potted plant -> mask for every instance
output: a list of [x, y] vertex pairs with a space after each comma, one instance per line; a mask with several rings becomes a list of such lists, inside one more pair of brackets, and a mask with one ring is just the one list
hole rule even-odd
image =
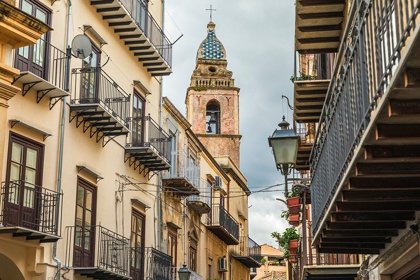
[[300, 212], [301, 208], [300, 201], [300, 197], [298, 193], [296, 193], [292, 192], [287, 199], [287, 203], [289, 210], [290, 215], [297, 214]]
[[296, 229], [291, 227], [292, 228], [287, 228], [283, 234], [281, 234], [277, 232], [274, 232], [270, 235], [274, 238], [275, 238], [279, 245], [279, 246], [285, 250], [284, 254], [284, 258], [288, 259], [291, 255], [291, 253], [289, 249], [290, 244], [289, 241], [292, 240], [297, 240], [297, 242], [300, 238], [299, 234], [297, 233]]

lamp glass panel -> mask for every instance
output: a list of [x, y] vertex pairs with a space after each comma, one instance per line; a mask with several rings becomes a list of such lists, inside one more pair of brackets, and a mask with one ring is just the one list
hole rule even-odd
[[271, 139], [271, 143], [275, 159], [277, 165], [282, 164], [295, 164], [296, 162], [297, 151], [298, 145], [298, 139], [294, 138], [295, 139], [286, 139], [282, 138], [284, 139]]

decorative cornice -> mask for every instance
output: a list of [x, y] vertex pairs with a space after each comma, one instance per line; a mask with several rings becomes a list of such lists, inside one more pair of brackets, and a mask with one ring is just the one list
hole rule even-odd
[[35, 44], [37, 40], [41, 38], [42, 34], [43, 34], [53, 29], [49, 25], [23, 11], [12, 5], [4, 1], [0, 1], [0, 38], [4, 39], [7, 38], [9, 44], [16, 48], [28, 45]]

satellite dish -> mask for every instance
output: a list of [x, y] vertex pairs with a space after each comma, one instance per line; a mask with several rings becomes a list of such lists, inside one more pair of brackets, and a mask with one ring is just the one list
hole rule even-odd
[[72, 54], [76, 57], [82, 59], [84, 59], [89, 56], [92, 52], [92, 45], [90, 39], [85, 35], [79, 34], [73, 38], [71, 48], [72, 46]]

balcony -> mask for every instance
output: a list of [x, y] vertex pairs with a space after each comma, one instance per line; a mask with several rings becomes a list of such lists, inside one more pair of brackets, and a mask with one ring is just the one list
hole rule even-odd
[[344, 38], [345, 43], [337, 54], [337, 63], [321, 116], [310, 160], [312, 177], [311, 186], [314, 244], [319, 246], [319, 253], [380, 254], [382, 249], [416, 220], [416, 211], [420, 211], [420, 178], [419, 174], [420, 152], [420, 117], [420, 84], [418, 80], [420, 64], [417, 58], [420, 54], [419, 28], [414, 29], [414, 24], [418, 18], [418, 8], [420, 1], [411, 1], [397, 0], [385, 4], [381, 1], [374, 0], [369, 6], [363, 1], [354, 1], [349, 20], [353, 25], [348, 24]]
[[[302, 123], [304, 124], [295, 123], [294, 129], [296, 134], [300, 137], [300, 143], [298, 149], [297, 158], [295, 166], [295, 169], [300, 172], [304, 172], [309, 171], [309, 160], [314, 138], [315, 128], [315, 123]], [[298, 178], [297, 176], [292, 178]]]
[[228, 245], [239, 245], [239, 225], [237, 221], [228, 213], [226, 209], [225, 209], [219, 205], [213, 205], [211, 211], [207, 215], [206, 227], [213, 233]]
[[296, 28], [295, 32], [296, 42], [296, 50], [303, 54], [328, 53], [337, 52], [339, 48], [341, 36], [344, 27], [344, 23], [346, 8], [346, 0], [296, 0]]
[[212, 186], [208, 181], [204, 180], [200, 180], [200, 190], [199, 188], [200, 194], [198, 195], [192, 195], [187, 198], [187, 205], [190, 207], [199, 214], [203, 214], [208, 213], [211, 209], [211, 204]]
[[130, 96], [98, 66], [93, 68], [84, 68], [72, 69], [72, 93], [70, 105], [70, 115], [69, 122], [76, 121], [76, 127], [83, 125], [83, 132], [89, 131], [89, 135], [92, 139], [96, 134], [96, 142], [102, 141], [103, 147], [111, 140], [118, 136], [127, 135], [129, 131], [128, 117], [130, 112]]
[[357, 273], [360, 268], [360, 264], [358, 255], [340, 254], [328, 254], [317, 253], [306, 256], [306, 264], [302, 270], [302, 277], [299, 279], [306, 280], [319, 280], [332, 279], [349, 280], [353, 280], [357, 278]]
[[66, 88], [65, 79], [66, 74], [70, 61], [70, 56], [49, 43], [43, 39], [39, 39], [36, 45], [23, 47], [16, 50], [15, 53], [15, 67], [21, 71], [19, 75], [14, 78], [12, 84], [18, 82], [22, 84], [22, 95], [25, 96], [32, 90], [36, 92], [36, 102], [39, 103], [45, 97], [49, 98], [49, 108], [52, 109], [57, 102], [63, 98], [70, 95]]
[[158, 280], [174, 280], [171, 265], [172, 261], [172, 257], [163, 253], [158, 250], [154, 248], [147, 248], [133, 247], [130, 248], [131, 254], [131, 266], [130, 271], [131, 279], [134, 280], [155, 279]]
[[90, 2], [102, 16], [103, 20], [107, 21], [110, 27], [114, 28], [114, 33], [118, 34], [120, 38], [129, 49], [138, 59], [152, 76], [166, 76], [171, 74], [172, 56], [172, 44], [146, 7], [143, 0], [91, 0]]
[[233, 257], [247, 267], [250, 268], [260, 267], [262, 265], [258, 262], [261, 258], [261, 246], [257, 244], [257, 243], [247, 236], [241, 236], [239, 241], [239, 245], [236, 245], [234, 248]]
[[90, 278], [97, 279], [117, 279], [122, 280], [127, 279], [131, 279], [129, 273], [130, 258], [129, 253], [130, 243], [128, 239], [99, 225], [81, 227], [77, 226], [72, 226], [66, 227], [66, 248], [65, 263], [67, 267], [74, 269], [74, 273]]
[[0, 234], [7, 234], [11, 233], [13, 237], [24, 237], [28, 240], [38, 240], [42, 243], [55, 242], [59, 239], [59, 225], [61, 217], [61, 209], [58, 209], [60, 204], [61, 194], [45, 188], [22, 181], [2, 182], [2, 188], [0, 204]]
[[[139, 167], [139, 174], [144, 173], [145, 175], [152, 173], [152, 176], [158, 172], [161, 171], [169, 170], [171, 166], [170, 164], [171, 146], [171, 137], [149, 116], [137, 119], [132, 119], [133, 136], [132, 143], [127, 143], [125, 150], [125, 162], [129, 162], [131, 167], [133, 164], [135, 170]], [[137, 133], [137, 136], [133, 135]]]
[[193, 159], [188, 157], [185, 151], [171, 151], [172, 166], [168, 171], [163, 174], [162, 181], [163, 186], [166, 187], [169, 192], [173, 192], [177, 194], [192, 195], [197, 195], [200, 191], [200, 169]]
[[321, 113], [330, 81], [329, 79], [320, 75], [319, 76], [310, 76], [306, 75], [303, 77], [295, 77], [294, 82], [294, 120], [298, 123], [319, 123]]

